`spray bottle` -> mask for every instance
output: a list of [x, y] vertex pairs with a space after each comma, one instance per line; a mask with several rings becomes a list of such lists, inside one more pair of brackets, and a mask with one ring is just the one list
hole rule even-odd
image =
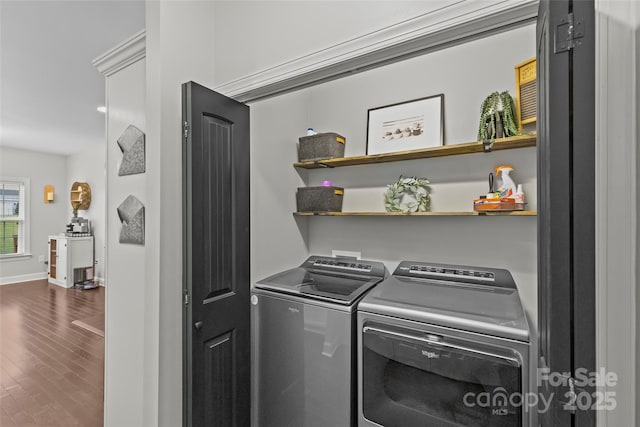
[[514, 182], [510, 176], [510, 172], [513, 172], [513, 167], [509, 165], [504, 165], [495, 167], [495, 172], [496, 176], [500, 175], [502, 181], [502, 185], [498, 189], [500, 199], [501, 198], [514, 198], [516, 194], [516, 186]]

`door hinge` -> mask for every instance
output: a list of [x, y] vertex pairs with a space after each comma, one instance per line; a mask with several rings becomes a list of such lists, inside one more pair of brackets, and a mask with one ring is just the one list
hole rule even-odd
[[575, 17], [573, 13], [569, 13], [567, 17], [561, 19], [559, 24], [556, 25], [555, 32], [555, 40], [554, 53], [559, 53], [571, 50], [582, 43], [582, 37], [584, 37], [584, 31], [582, 19]]
[[190, 127], [188, 122], [186, 120], [183, 124], [183, 128], [184, 138], [186, 140], [188, 138], [189, 130]]
[[185, 289], [183, 299], [184, 305], [189, 305], [190, 300], [190, 296], [188, 292]]

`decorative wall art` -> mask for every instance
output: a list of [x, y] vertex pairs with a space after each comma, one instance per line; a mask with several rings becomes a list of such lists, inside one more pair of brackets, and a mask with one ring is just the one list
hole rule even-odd
[[145, 237], [145, 209], [143, 204], [133, 195], [129, 195], [117, 208], [117, 212], [122, 225], [120, 232], [119, 241], [121, 243], [127, 243], [144, 245]]
[[117, 143], [120, 149], [123, 153], [122, 161], [119, 168], [118, 175], [120, 176], [144, 173], [145, 171], [145, 133], [133, 125], [129, 125], [122, 135], [118, 138]]
[[444, 94], [433, 96], [375, 108], [368, 110], [367, 155], [371, 155], [402, 151], [421, 149], [443, 145], [444, 137], [443, 116]]

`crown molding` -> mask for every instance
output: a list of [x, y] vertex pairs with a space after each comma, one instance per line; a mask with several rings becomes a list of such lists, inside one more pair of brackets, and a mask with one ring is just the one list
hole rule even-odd
[[130, 38], [121, 43], [100, 56], [93, 60], [92, 63], [97, 70], [108, 77], [114, 73], [145, 57], [146, 55], [146, 31], [142, 30]]
[[538, 8], [538, 0], [460, 0], [411, 19], [397, 23], [359, 37], [301, 56], [278, 65], [217, 86], [215, 90], [242, 102], [248, 102], [280, 94], [405, 59], [510, 28], [533, 22], [537, 16]]

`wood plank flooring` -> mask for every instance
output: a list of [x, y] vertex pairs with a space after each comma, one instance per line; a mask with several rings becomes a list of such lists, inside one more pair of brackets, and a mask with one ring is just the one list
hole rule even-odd
[[75, 320], [89, 319], [98, 315], [104, 316], [104, 288], [83, 291], [63, 288], [42, 280], [11, 285], [0, 286], [0, 427], [49, 426], [70, 426], [97, 427], [103, 425], [104, 337], [71, 323]]

